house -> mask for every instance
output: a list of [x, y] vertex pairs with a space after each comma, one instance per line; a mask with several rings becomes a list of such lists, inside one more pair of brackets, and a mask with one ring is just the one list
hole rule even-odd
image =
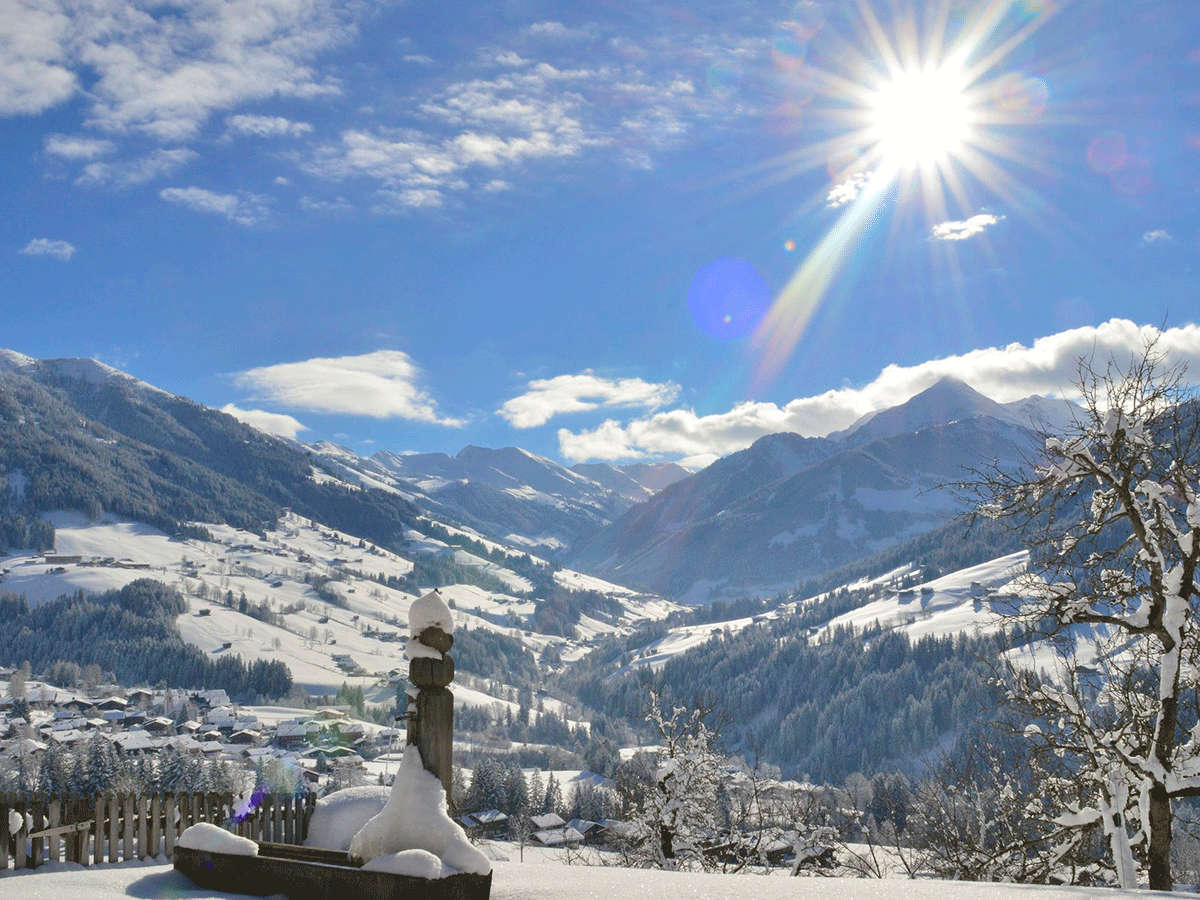
[[260, 741], [261, 737], [259, 732], [246, 729], [240, 729], [232, 733], [229, 738], [229, 743], [240, 745], [255, 745]]
[[563, 827], [535, 831], [531, 836], [532, 840], [546, 847], [576, 847], [583, 843], [584, 839], [583, 835], [569, 826], [564, 825]]
[[110, 696], [96, 702], [95, 708], [103, 712], [118, 711], [124, 711], [129, 705], [128, 701], [122, 697], [114, 696]]
[[144, 724], [144, 728], [149, 732], [153, 734], [163, 735], [170, 734], [175, 730], [173, 720], [167, 717], [160, 716], [148, 719]]
[[581, 835], [586, 843], [594, 843], [599, 839], [603, 831], [603, 829], [598, 822], [576, 818], [568, 821], [568, 827], [573, 829]]
[[129, 691], [127, 695], [128, 702], [133, 705], [142, 708], [148, 707], [154, 701], [154, 692], [143, 688], [136, 688]]
[[308, 730], [305, 723], [301, 721], [280, 722], [275, 730], [274, 742], [281, 747], [301, 747], [307, 744], [308, 736]]
[[43, 558], [45, 564], [50, 565], [80, 564], [84, 558], [80, 555], [56, 554], [46, 553]]
[[530, 821], [534, 828], [538, 830], [545, 830], [561, 828], [566, 825], [565, 821], [554, 812], [547, 813], [530, 817]]
[[505, 829], [509, 817], [501, 811], [494, 809], [486, 809], [462, 816], [460, 820], [465, 827], [472, 833], [478, 835], [497, 835]]

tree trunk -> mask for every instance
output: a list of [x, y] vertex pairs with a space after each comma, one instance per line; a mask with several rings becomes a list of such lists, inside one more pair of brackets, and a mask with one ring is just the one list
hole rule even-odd
[[1169, 891], [1173, 889], [1171, 870], [1171, 834], [1172, 818], [1170, 798], [1164, 785], [1155, 783], [1149, 791], [1149, 847], [1148, 852], [1150, 889]]

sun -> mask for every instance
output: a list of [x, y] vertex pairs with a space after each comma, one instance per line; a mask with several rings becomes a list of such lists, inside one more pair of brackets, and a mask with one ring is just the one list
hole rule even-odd
[[941, 66], [897, 72], [872, 93], [866, 106], [867, 120], [867, 136], [884, 165], [898, 169], [938, 167], [960, 152], [970, 142], [974, 115], [968, 95], [966, 78], [958, 67], [946, 64]]

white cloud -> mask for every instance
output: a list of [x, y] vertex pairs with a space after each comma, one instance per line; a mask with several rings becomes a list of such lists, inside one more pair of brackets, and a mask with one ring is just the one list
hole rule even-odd
[[526, 30], [528, 34], [535, 37], [559, 40], [573, 40], [590, 36], [591, 32], [585, 28], [568, 26], [561, 22], [548, 20], [534, 23], [528, 26]]
[[497, 412], [516, 428], [529, 428], [542, 425], [557, 415], [612, 407], [639, 407], [655, 409], [674, 401], [679, 395], [679, 386], [673, 383], [651, 383], [638, 378], [610, 379], [597, 376], [590, 371], [530, 381], [524, 393], [505, 402]]
[[109, 140], [83, 136], [60, 134], [51, 134], [44, 139], [44, 150], [49, 154], [63, 159], [74, 160], [91, 160], [104, 155], [110, 154], [115, 149], [115, 145]]
[[742, 449], [763, 435], [786, 431], [817, 437], [848, 426], [863, 415], [903, 402], [946, 376], [957, 377], [998, 402], [1009, 402], [1034, 394], [1071, 395], [1077, 359], [1093, 355], [1101, 363], [1111, 358], [1121, 362], [1140, 352], [1146, 339], [1159, 334], [1158, 348], [1171, 363], [1187, 363], [1193, 379], [1200, 379], [1200, 326], [1192, 324], [1163, 330], [1116, 318], [1100, 325], [1077, 328], [1038, 339], [1030, 346], [1014, 343], [1004, 347], [985, 348], [912, 366], [888, 365], [865, 387], [832, 390], [813, 396], [797, 398], [782, 406], [767, 402], [745, 402], [723, 413], [701, 415], [690, 409], [674, 409], [622, 423], [610, 419], [595, 429], [577, 432], [558, 430], [561, 454], [569, 460], [635, 458], [665, 456], [701, 461]]
[[221, 411], [265, 433], [288, 438], [295, 439], [300, 432], [309, 430], [305, 425], [292, 416], [256, 409], [244, 409], [230, 403], [222, 407]]
[[1174, 240], [1173, 236], [1165, 229], [1155, 229], [1143, 233], [1141, 241], [1145, 245], [1169, 242]]
[[68, 65], [67, 44], [72, 30], [70, 17], [54, 4], [37, 4], [21, 0], [0, 0], [0, 115], [34, 115], [65, 101], [74, 94], [78, 86], [77, 77]]
[[826, 197], [826, 205], [831, 208], [837, 208], [853, 202], [858, 196], [867, 183], [870, 173], [864, 172], [856, 172], [831, 188]]
[[436, 62], [433, 58], [427, 55], [426, 54], [406, 54], [402, 56], [402, 60], [412, 64], [426, 66], [432, 65]]
[[142, 157], [110, 162], [92, 162], [85, 166], [76, 180], [77, 184], [89, 186], [110, 185], [118, 187], [128, 187], [148, 182], [171, 173], [197, 158], [198, 153], [186, 148], [160, 148]]
[[230, 194], [222, 194], [194, 186], [182, 188], [178, 187], [165, 188], [159, 192], [160, 198], [166, 201], [179, 204], [198, 212], [220, 215], [237, 224], [247, 226], [256, 224], [264, 220], [268, 214], [266, 197], [248, 193]]
[[989, 214], [981, 213], [964, 220], [942, 222], [934, 225], [931, 230], [932, 237], [936, 239], [951, 241], [965, 240], [981, 233], [989, 227], [998, 223], [1004, 218]]
[[313, 126], [307, 122], [290, 120], [280, 116], [254, 115], [240, 114], [227, 117], [226, 123], [230, 133], [258, 137], [298, 137], [313, 132]]
[[24, 255], [39, 256], [49, 256], [62, 261], [69, 261], [76, 251], [76, 247], [67, 241], [45, 238], [36, 238], [29, 241], [19, 252]]
[[32, 2], [28, 0], [0, 0], [0, 114], [36, 114], [68, 100], [79, 90], [79, 73], [87, 72], [88, 123], [116, 133], [138, 131], [162, 140], [178, 141], [194, 137], [214, 112], [273, 97], [309, 97], [340, 92], [339, 83], [316, 68], [317, 57], [353, 34], [357, 7], [328, 0], [200, 0], [162, 5], [120, 0], [98, 3]]
[[256, 393], [253, 399], [272, 402], [290, 408], [322, 413], [336, 413], [367, 416], [380, 419], [397, 418], [455, 427], [464, 424], [462, 420], [441, 416], [434, 401], [419, 384], [420, 370], [408, 354], [395, 350], [380, 350], [361, 355], [332, 358], [317, 358], [250, 369], [235, 375], [235, 382], [244, 389]]

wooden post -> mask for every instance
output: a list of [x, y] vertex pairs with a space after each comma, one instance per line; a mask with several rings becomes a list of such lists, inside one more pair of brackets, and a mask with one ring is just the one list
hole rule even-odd
[[[46, 806], [41, 794], [36, 794], [34, 800], [30, 805], [30, 811], [32, 818], [32, 824], [31, 833], [37, 832], [45, 828], [45, 816]], [[42, 865], [45, 849], [44, 838], [31, 838], [31, 848], [29, 864], [31, 869]]]
[[283, 816], [282, 797], [278, 795], [272, 795], [272, 841], [277, 842], [283, 842]]
[[23, 801], [18, 797], [13, 797], [15, 809], [21, 819], [21, 824], [15, 836], [14, 867], [18, 869], [26, 868], [28, 863], [27, 846], [25, 835], [28, 831], [27, 826], [26, 813], [28, 809], [28, 801]]
[[295, 809], [294, 798], [286, 795], [283, 799], [283, 819], [284, 823], [283, 838], [283, 842], [290, 844], [299, 843], [296, 839], [295, 820]]
[[0, 793], [0, 871], [4, 871], [8, 868], [10, 835], [9, 830], [9, 796], [5, 793]]
[[140, 795], [137, 799], [137, 855], [139, 860], [144, 860], [147, 855], [147, 803], [145, 795]]
[[161, 796], [156, 792], [152, 797], [150, 803], [150, 816], [149, 839], [147, 851], [149, 856], [156, 857], [160, 854], [160, 833], [162, 828], [161, 805]]
[[108, 797], [109, 817], [108, 846], [108, 863], [117, 863], [120, 859], [120, 825], [121, 799], [118, 794], [113, 794]]
[[134, 795], [130, 794], [123, 797], [123, 831], [122, 854], [124, 860], [132, 860], [135, 856], [134, 844], [136, 820], [136, 801]]
[[167, 793], [164, 797], [163, 807], [164, 817], [164, 833], [165, 853], [168, 858], [173, 857], [177, 831], [175, 794]]
[[453, 814], [452, 779], [453, 741], [453, 694], [447, 687], [454, 678], [454, 662], [449, 653], [454, 639], [446, 629], [452, 629], [451, 613], [435, 589], [413, 603], [409, 612], [411, 633], [413, 642], [439, 654], [440, 658], [425, 656], [409, 659], [409, 679], [419, 690], [414, 702], [415, 709], [408, 719], [407, 743], [418, 747], [424, 767], [442, 781], [449, 811]]
[[107, 809], [104, 794], [96, 794], [95, 799], [93, 859], [98, 864], [104, 863], [104, 851]]
[[[48, 828], [56, 828], [62, 824], [62, 801], [58, 798], [53, 798], [48, 800], [46, 818]], [[57, 863], [60, 859], [60, 837], [55, 833], [46, 839], [48, 861]]]

